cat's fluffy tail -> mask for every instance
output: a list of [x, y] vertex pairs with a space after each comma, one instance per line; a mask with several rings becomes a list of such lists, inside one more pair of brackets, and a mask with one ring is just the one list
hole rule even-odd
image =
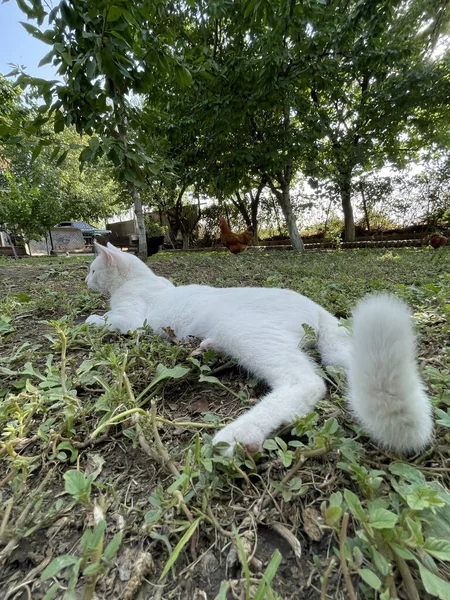
[[348, 399], [352, 410], [367, 432], [380, 444], [395, 451], [409, 454], [422, 450], [428, 445], [432, 437], [433, 425], [431, 406], [418, 372], [415, 356], [415, 337], [412, 326], [410, 312], [403, 302], [390, 295], [374, 295], [362, 300], [355, 308], [348, 371], [349, 394]]

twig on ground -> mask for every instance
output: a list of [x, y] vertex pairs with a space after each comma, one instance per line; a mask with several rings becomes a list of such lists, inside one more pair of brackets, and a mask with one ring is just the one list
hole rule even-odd
[[326, 600], [327, 596], [327, 592], [328, 582], [336, 563], [336, 558], [332, 557], [328, 566], [323, 576], [321, 588], [321, 593], [320, 600]]
[[408, 600], [420, 600], [420, 596], [415, 584], [409, 567], [404, 559], [397, 554], [395, 554], [395, 560], [401, 575], [407, 594]]
[[341, 529], [339, 537], [340, 551], [340, 558], [341, 568], [347, 590], [347, 593], [350, 599], [351, 600], [357, 600], [357, 596], [354, 590], [347, 564], [345, 553], [345, 544], [347, 536], [347, 531], [349, 519], [349, 514], [346, 512], [343, 517], [342, 522]]

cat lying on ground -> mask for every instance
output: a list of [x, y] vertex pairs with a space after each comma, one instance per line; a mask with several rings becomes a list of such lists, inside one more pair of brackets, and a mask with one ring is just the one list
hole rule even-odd
[[228, 442], [230, 454], [237, 441], [253, 449], [261, 447], [265, 439], [276, 430], [313, 410], [316, 403], [325, 396], [326, 387], [311, 358], [298, 347], [304, 335], [303, 323], [311, 326], [316, 333], [317, 345], [323, 364], [345, 368], [348, 379], [348, 401], [356, 418], [377, 443], [398, 452], [411, 453], [422, 450], [430, 443], [433, 427], [431, 406], [419, 376], [415, 360], [415, 340], [408, 309], [401, 301], [390, 295], [373, 295], [361, 301], [354, 312], [353, 334], [340, 326], [337, 319], [313, 301], [291, 290], [267, 288], [215, 288], [199, 285], [175, 286], [165, 278], [157, 276], [134, 255], [124, 253], [108, 243], [107, 247], [96, 245], [98, 255], [92, 263], [86, 281], [90, 288], [109, 295], [111, 309], [104, 316], [92, 315], [85, 321], [124, 333], [140, 328], [145, 320], [158, 335], [165, 335], [163, 329], [169, 326], [180, 340], [191, 336], [203, 338], [203, 347], [214, 347], [233, 357], [246, 369], [269, 384], [272, 391], [250, 410], [222, 429], [213, 439], [213, 443]]

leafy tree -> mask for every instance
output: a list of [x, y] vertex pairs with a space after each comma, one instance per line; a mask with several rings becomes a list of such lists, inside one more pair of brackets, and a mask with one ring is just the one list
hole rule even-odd
[[[113, 177], [112, 169], [102, 160], [96, 165], [87, 165], [84, 171], [80, 173], [78, 157], [80, 148], [79, 137], [74, 130], [70, 129], [58, 134], [53, 134], [46, 139], [55, 141], [44, 147], [38, 156], [33, 156], [37, 141], [33, 136], [26, 137], [28, 144], [5, 144], [0, 153], [0, 223], [6, 223], [15, 234], [22, 234], [28, 239], [41, 236], [61, 220], [91, 220], [96, 221], [117, 212], [120, 187]], [[59, 165], [53, 149], [67, 148], [66, 159]]]
[[[403, 166], [422, 146], [438, 142], [448, 146], [448, 79], [449, 75], [448, 48], [445, 38], [450, 16], [444, 5], [437, 1], [413, 0], [409, 2], [398, 0], [378, 0], [373, 2], [321, 3], [293, 3], [290, 24], [293, 57], [288, 61], [287, 71], [301, 73], [302, 86], [299, 90], [304, 112], [301, 124], [310, 147], [303, 171], [313, 176], [331, 178], [339, 190], [345, 218], [345, 240], [352, 241], [355, 235], [351, 196], [353, 176], [359, 171], [378, 168], [389, 162]], [[280, 6], [277, 1], [270, 6]]]
[[5, 134], [10, 132], [10, 128], [14, 117], [20, 109], [20, 89], [15, 87], [0, 73], [0, 135], [2, 138]]
[[22, 78], [23, 82], [35, 85], [45, 101], [43, 111], [47, 109], [54, 120], [55, 133], [74, 125], [79, 134], [90, 134], [89, 146], [81, 152], [80, 159], [85, 163], [104, 155], [116, 166], [119, 179], [125, 182], [133, 200], [139, 235], [139, 254], [143, 259], [147, 254], [146, 236], [139, 188], [144, 185], [146, 175], [155, 173], [157, 169], [153, 159], [133, 135], [142, 122], [139, 103], [132, 103], [133, 94], [144, 94], [170, 71], [181, 86], [188, 84], [191, 79], [175, 50], [176, 26], [178, 16], [176, 4], [162, 0], [139, 0], [131, 3], [124, 0], [116, 0], [106, 3], [102, 0], [79, 0], [75, 2], [63, 1], [49, 12], [42, 0], [30, 0], [29, 5], [21, 1], [20, 6], [29, 19], [34, 19], [40, 27], [46, 15], [52, 28], [44, 32], [34, 25], [23, 23], [27, 31], [50, 46], [50, 50], [41, 63], [54, 63], [63, 81], [49, 82], [37, 79]]
[[248, 229], [253, 229], [253, 242], [258, 245], [258, 235], [259, 227], [258, 212], [264, 188], [266, 184], [266, 179], [263, 175], [256, 190], [249, 189], [249, 191], [242, 194], [237, 190], [235, 193], [235, 198], [230, 195], [230, 200], [239, 211], [243, 218]]
[[[293, 245], [298, 251], [303, 248], [290, 198], [290, 187], [299, 164], [295, 148], [298, 129], [291, 126], [290, 107], [292, 103], [293, 87], [278, 86], [278, 77], [283, 66], [261, 57], [260, 49], [262, 40], [267, 33], [265, 26], [254, 27], [245, 2], [235, 3], [220, 1], [202, 7], [201, 17], [193, 16], [189, 34], [190, 52], [204, 68], [193, 72], [193, 85], [180, 97], [169, 90], [163, 100], [169, 115], [161, 135], [166, 136], [176, 160], [192, 173], [191, 179], [198, 190], [222, 201], [229, 197], [238, 206], [247, 224], [257, 228], [257, 210], [263, 187], [269, 186], [282, 209]], [[250, 197], [250, 204], [244, 200]]]
[[377, 176], [374, 178], [361, 178], [356, 185], [356, 189], [360, 196], [362, 209], [364, 214], [364, 224], [369, 234], [372, 232], [372, 225], [377, 218], [379, 223], [381, 217], [385, 221], [385, 214], [380, 213], [379, 206], [383, 200], [392, 195], [393, 187], [392, 177], [383, 177]]
[[423, 147], [432, 143], [448, 144], [448, 45], [446, 38], [450, 15], [445, 5], [436, 0], [389, 0], [307, 3], [290, 0], [246, 1], [231, 5], [224, 0], [207, 6], [198, 25], [198, 39], [203, 36], [202, 51], [211, 71], [207, 80], [195, 79], [190, 111], [185, 111], [184, 129], [204, 124], [192, 137], [199, 149], [195, 158], [205, 161], [204, 177], [211, 173], [218, 185], [226, 177], [235, 192], [237, 183], [250, 174], [265, 175], [269, 186], [282, 208], [293, 245], [299, 247], [290, 196], [291, 181], [298, 170], [315, 179], [330, 179], [338, 189], [345, 218], [345, 239], [352, 240], [355, 234], [352, 200], [352, 182], [355, 175], [391, 163], [402, 166]]
[[189, 249], [189, 242], [193, 232], [199, 222], [201, 215], [201, 209], [199, 200], [195, 203], [185, 199], [188, 194], [187, 186], [182, 184], [171, 174], [163, 179], [149, 184], [143, 195], [143, 201], [146, 206], [152, 209], [156, 209], [165, 215], [169, 224], [168, 234], [172, 244], [174, 245], [179, 231], [181, 233], [184, 251]]

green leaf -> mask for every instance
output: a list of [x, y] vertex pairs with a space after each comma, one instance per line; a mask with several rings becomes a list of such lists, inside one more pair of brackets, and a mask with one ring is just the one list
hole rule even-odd
[[98, 522], [93, 531], [90, 532], [91, 535], [86, 537], [85, 546], [85, 551], [89, 554], [91, 554], [97, 550], [101, 542], [105, 532], [106, 528], [106, 521], [103, 519]]
[[424, 550], [436, 558], [446, 561], [450, 561], [450, 541], [430, 537], [426, 541], [423, 547]]
[[58, 592], [61, 588], [59, 584], [55, 582], [48, 590], [42, 600], [53, 600]]
[[[268, 439], [263, 443], [263, 447], [268, 450], [277, 450], [278, 448], [278, 446], [274, 439]], [[215, 378], [209, 378], [212, 379], [217, 379]]]
[[448, 582], [434, 574], [423, 566], [419, 561], [418, 563], [419, 569], [422, 582], [426, 591], [430, 594], [437, 597], [441, 600], [448, 600], [450, 597], [450, 585]]
[[264, 600], [264, 598], [270, 597], [267, 593], [267, 589], [271, 584], [274, 579], [282, 560], [282, 556], [278, 549], [276, 549], [265, 571], [262, 576], [262, 579], [258, 587], [254, 596], [253, 600]]
[[392, 512], [388, 510], [382, 508], [378, 508], [369, 514], [370, 519], [369, 521], [372, 527], [376, 529], [390, 529], [394, 528], [398, 520], [398, 516]]
[[422, 472], [415, 468], [410, 465], [403, 463], [395, 463], [390, 465], [389, 469], [393, 474], [398, 476], [402, 478], [411, 483], [421, 484], [425, 484], [425, 478]]
[[88, 63], [87, 62], [86, 74], [88, 78], [88, 79], [92, 79], [94, 77], [96, 70], [97, 66], [96, 62], [92, 57]]
[[362, 579], [371, 587], [376, 590], [380, 590], [382, 583], [378, 576], [372, 571], [368, 569], [360, 569], [359, 573]]
[[332, 526], [338, 524], [341, 518], [343, 511], [340, 506], [330, 506], [326, 508], [324, 516], [326, 521], [327, 525]]
[[103, 554], [103, 558], [107, 561], [112, 560], [116, 554], [120, 546], [122, 540], [123, 532], [118, 532], [108, 544], [105, 549]]
[[59, 157], [56, 162], [56, 167], [59, 167], [65, 160], [68, 154], [68, 150], [65, 150]]
[[221, 385], [221, 383], [219, 379], [217, 377], [201, 374], [199, 378], [199, 382], [205, 382], [214, 384], [219, 385]]
[[227, 592], [228, 590], [226, 581], [222, 581], [220, 587], [218, 595], [216, 600], [227, 600]]
[[160, 516], [162, 515], [162, 511], [159, 509], [152, 509], [154, 510], [147, 511], [144, 516], [144, 521], [147, 523], [154, 523], [159, 520]]
[[18, 293], [20, 294], [15, 294], [11, 295], [11, 298], [13, 298], [22, 303], [27, 303], [33, 300], [33, 297], [29, 295], [22, 293]]
[[53, 577], [62, 570], [77, 563], [81, 562], [81, 559], [79, 557], [71, 555], [62, 555], [62, 556], [55, 558], [46, 568], [41, 575], [41, 581], [45, 581]]
[[138, 186], [142, 184], [142, 180], [132, 171], [128, 169], [124, 172], [124, 176], [126, 180], [131, 182]]
[[245, 580], [245, 597], [249, 599], [250, 593], [250, 572], [246, 553], [241, 539], [238, 532], [237, 528], [233, 525], [233, 532], [235, 536], [235, 541], [237, 548]]
[[339, 425], [336, 419], [335, 418], [331, 418], [326, 421], [323, 427], [323, 432], [329, 435], [333, 435], [334, 434], [338, 431], [339, 427]]
[[71, 470], [65, 472], [63, 476], [65, 483], [65, 491], [73, 496], [77, 496], [86, 492], [89, 488], [91, 484], [90, 477], [86, 478], [84, 474], [76, 470]]
[[283, 452], [281, 455], [281, 457], [282, 463], [285, 468], [287, 468], [291, 465], [293, 460], [293, 456], [291, 452]]
[[349, 509], [354, 516], [363, 521], [366, 520], [367, 516], [362, 506], [358, 497], [354, 493], [347, 489], [344, 489], [344, 496]]
[[166, 379], [172, 378], [175, 379], [179, 379], [183, 377], [189, 373], [191, 369], [177, 365], [171, 369], [167, 367], [161, 363], [156, 368], [155, 376], [151, 382], [149, 389], [154, 386], [158, 383]]
[[60, 53], [63, 58], [65, 63], [69, 66], [72, 66], [73, 60], [73, 59], [69, 52], [64, 51]]
[[53, 36], [49, 34], [52, 32], [50, 31], [43, 33], [39, 28], [29, 23], [25, 22], [20, 22], [22, 26], [26, 29], [27, 32], [37, 39], [47, 44], [52, 45], [53, 43]]
[[167, 574], [173, 565], [176, 561], [179, 555], [187, 543], [195, 532], [201, 520], [201, 516], [192, 523], [180, 540], [177, 545], [174, 549], [165, 566], [159, 579], [160, 582]]
[[43, 147], [40, 145], [36, 145], [38, 146], [35, 146], [32, 152], [31, 159], [31, 164], [37, 159], [41, 152]]
[[100, 143], [98, 137], [92, 137], [89, 141], [89, 145], [90, 149], [94, 152], [98, 150]]
[[55, 133], [59, 133], [63, 131], [65, 126], [64, 117], [60, 112], [57, 112], [55, 116], [54, 127], [54, 131]]
[[122, 15], [124, 13], [124, 9], [118, 6], [113, 6], [109, 7], [106, 18], [107, 22], [113, 22], [119, 19]]
[[341, 506], [342, 502], [342, 493], [340, 492], [335, 492], [331, 494], [329, 498], [329, 502], [330, 506]]
[[79, 160], [82, 162], [89, 162], [92, 157], [92, 151], [90, 148], [86, 148], [80, 153]]
[[407, 494], [406, 501], [407, 499], [408, 506], [414, 510], [422, 510], [428, 508], [441, 507], [445, 505], [445, 502], [437, 495], [436, 491], [428, 488], [421, 488], [417, 489], [414, 489], [411, 493]]
[[0, 338], [15, 331], [15, 328], [10, 324], [11, 318], [4, 315], [0, 315]]
[[83, 571], [83, 575], [88, 576], [97, 574], [101, 569], [101, 564], [98, 562], [94, 562], [86, 567]]
[[406, 560], [412, 560], [414, 559], [414, 555], [406, 548], [394, 542], [389, 542], [389, 545], [394, 552], [399, 556], [405, 559]]
[[178, 85], [183, 88], [190, 86], [192, 82], [192, 76], [190, 72], [186, 68], [179, 64], [175, 64], [174, 69], [174, 73], [175, 79]]
[[373, 562], [378, 571], [385, 577], [389, 574], [390, 564], [382, 554], [372, 547], [371, 551], [372, 553]]
[[437, 416], [439, 417], [436, 421], [437, 423], [446, 427], [450, 427], [450, 409], [448, 409], [446, 413], [444, 411], [440, 409], [436, 409], [435, 411]]
[[303, 482], [301, 478], [299, 477], [293, 477], [290, 481], [289, 486], [292, 491], [296, 491], [300, 490], [303, 486]]
[[[64, 450], [68, 450], [71, 454], [70, 458], [70, 462], [72, 462], [73, 463], [76, 459], [78, 455], [79, 451], [74, 447], [70, 441], [63, 441], [58, 444], [57, 449], [58, 452]], [[66, 459], [66, 456], [63, 452], [64, 459]]]

